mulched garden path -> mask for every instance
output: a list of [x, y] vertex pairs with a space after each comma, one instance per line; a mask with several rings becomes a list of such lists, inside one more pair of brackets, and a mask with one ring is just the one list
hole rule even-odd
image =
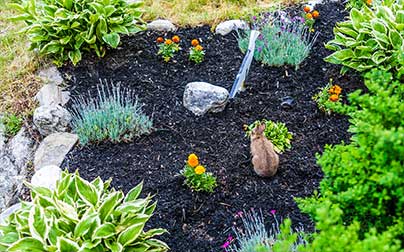
[[[153, 116], [154, 125], [158, 130], [150, 135], [142, 137], [131, 143], [112, 144], [108, 143], [83, 147], [78, 146], [72, 151], [63, 165], [73, 171], [77, 168], [85, 179], [93, 179], [100, 175], [103, 179], [114, 178], [112, 185], [126, 192], [143, 180], [145, 184], [144, 194], [155, 193], [158, 206], [155, 215], [150, 221], [150, 226], [166, 228], [170, 233], [160, 238], [168, 243], [173, 252], [198, 252], [219, 251], [235, 221], [235, 213], [241, 210], [261, 209], [267, 217], [270, 210], [275, 209], [279, 218], [291, 218], [295, 226], [301, 226], [313, 232], [313, 224], [309, 217], [300, 212], [293, 198], [310, 196], [318, 186], [323, 174], [316, 164], [315, 152], [321, 152], [326, 144], [336, 144], [349, 139], [347, 118], [336, 115], [328, 117], [318, 111], [311, 97], [333, 77], [334, 82], [342, 86], [345, 94], [363, 86], [357, 76], [340, 76], [338, 67], [324, 62], [322, 58], [331, 53], [324, 48], [323, 43], [333, 38], [332, 30], [336, 22], [342, 20], [345, 14], [343, 4], [331, 3], [317, 7], [322, 16], [314, 28], [321, 33], [310, 55], [297, 71], [289, 67], [274, 68], [261, 66], [258, 62], [253, 62], [248, 79], [248, 89], [231, 102], [224, 112], [197, 117], [182, 106], [183, 92], [186, 84], [193, 81], [205, 81], [230, 89], [244, 55], [239, 51], [234, 33], [224, 37], [212, 33], [206, 26], [189, 29], [180, 29], [177, 33], [181, 38], [182, 51], [176, 58], [176, 63], [164, 63], [156, 56], [157, 48], [155, 39], [163, 34], [147, 32], [124, 38], [120, 48], [108, 52], [106, 57], [102, 59], [91, 57], [85, 59], [76, 67], [67, 66], [62, 69], [73, 95], [86, 94], [89, 90], [93, 95], [100, 78], [135, 89], [142, 102], [146, 113]], [[292, 149], [280, 156], [280, 169], [274, 177], [265, 179], [255, 175], [250, 160], [249, 139], [244, 136], [242, 126], [263, 118], [284, 122], [294, 135]], [[217, 176], [219, 185], [214, 194], [193, 193], [183, 185], [183, 178], [178, 175], [183, 166], [188, 154], [195, 152], [208, 170]], [[206, 60], [198, 66], [187, 61], [187, 49], [192, 38], [200, 38], [207, 51]], [[298, 103], [291, 109], [280, 108], [281, 97], [292, 96]]]

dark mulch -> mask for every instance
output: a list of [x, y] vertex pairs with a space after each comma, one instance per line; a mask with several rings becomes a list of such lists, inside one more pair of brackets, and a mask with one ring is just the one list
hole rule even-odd
[[[328, 117], [319, 112], [311, 97], [332, 78], [348, 92], [362, 86], [358, 77], [339, 75], [339, 67], [324, 62], [322, 58], [331, 53], [324, 48], [323, 43], [333, 38], [332, 29], [337, 21], [342, 21], [345, 14], [343, 4], [333, 3], [318, 8], [323, 18], [314, 26], [321, 34], [310, 55], [297, 71], [289, 67], [274, 68], [264, 67], [254, 61], [248, 79], [248, 89], [230, 103], [224, 112], [197, 117], [183, 107], [182, 102], [184, 88], [187, 83], [193, 81], [205, 81], [230, 89], [244, 55], [239, 51], [234, 33], [224, 37], [213, 35], [207, 26], [190, 29], [180, 29], [177, 34], [182, 38], [181, 46], [185, 49], [176, 57], [177, 63], [163, 63], [156, 56], [157, 47], [154, 40], [162, 34], [147, 32], [123, 39], [121, 48], [109, 52], [104, 59], [86, 58], [75, 68], [68, 66], [63, 68], [73, 95], [86, 94], [88, 90], [94, 91], [100, 79], [112, 80], [134, 89], [145, 105], [144, 109], [147, 114], [153, 115], [154, 125], [158, 130], [131, 143], [93, 145], [83, 148], [77, 147], [70, 153], [66, 162], [70, 170], [79, 169], [83, 178], [92, 179], [99, 175], [104, 179], [114, 177], [113, 186], [126, 192], [141, 181], [145, 182], [144, 193], [157, 193], [158, 207], [155, 215], [150, 222], [151, 226], [166, 228], [171, 233], [162, 237], [175, 252], [197, 252], [218, 251], [234, 222], [234, 214], [238, 211], [252, 208], [261, 209], [266, 214], [273, 209], [277, 210], [277, 215], [282, 218], [290, 217], [296, 226], [303, 226], [306, 230], [313, 231], [313, 224], [309, 217], [301, 213], [293, 199], [311, 195], [318, 186], [323, 174], [316, 164], [315, 153], [321, 152], [326, 144], [336, 144], [349, 139], [347, 118], [336, 115]], [[293, 148], [281, 156], [280, 171], [272, 178], [264, 179], [256, 176], [250, 162], [249, 139], [244, 137], [242, 125], [263, 118], [284, 122], [294, 135]], [[214, 194], [193, 193], [183, 185], [183, 178], [178, 175], [188, 154], [194, 152], [198, 154], [208, 170], [217, 176], [219, 185]], [[192, 38], [200, 38], [207, 51], [206, 61], [199, 65], [194, 65], [187, 60], [187, 48]], [[291, 96], [298, 102], [294, 108], [287, 110], [280, 107], [281, 97]]]

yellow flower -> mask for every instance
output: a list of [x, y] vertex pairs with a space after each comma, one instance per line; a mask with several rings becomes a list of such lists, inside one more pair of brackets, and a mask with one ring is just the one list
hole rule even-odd
[[194, 170], [197, 175], [201, 175], [201, 174], [205, 173], [206, 169], [202, 166], [200, 165], [196, 167], [195, 170]]
[[193, 153], [189, 155], [188, 158], [188, 164], [192, 167], [196, 167], [199, 163], [199, 162], [198, 158], [196, 154]]
[[311, 13], [307, 13], [306, 16], [307, 19], [312, 19], [313, 17]]
[[167, 39], [165, 42], [166, 45], [169, 45], [173, 43], [174, 42], [170, 39]]
[[366, 1], [367, 5], [372, 5], [372, 0], [368, 0]]
[[199, 45], [198, 45], [194, 48], [198, 51], [202, 51], [203, 49], [203, 47]]

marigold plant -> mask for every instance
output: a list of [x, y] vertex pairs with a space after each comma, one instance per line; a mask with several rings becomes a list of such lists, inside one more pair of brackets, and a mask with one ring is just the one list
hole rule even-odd
[[198, 64], [204, 61], [205, 53], [204, 48], [200, 45], [199, 40], [195, 39], [191, 41], [191, 45], [194, 46], [190, 48], [189, 58], [190, 60], [191, 61], [197, 64]]
[[181, 49], [179, 45], [180, 39], [180, 37], [176, 35], [169, 39], [164, 39], [161, 37], [157, 38], [157, 42], [158, 44], [159, 50], [157, 54], [162, 56], [162, 57], [165, 62], [169, 62], [180, 49]]
[[332, 85], [332, 80], [330, 80], [330, 82], [315, 95], [314, 95], [312, 99], [316, 102], [320, 110], [329, 115], [334, 111], [336, 110], [338, 106], [342, 105], [341, 100], [342, 95], [341, 97], [342, 88], [338, 85]]
[[184, 168], [181, 173], [185, 178], [185, 184], [195, 191], [203, 191], [212, 193], [217, 186], [216, 177], [212, 174], [206, 172], [206, 168], [200, 164], [197, 155], [192, 153], [189, 156]]

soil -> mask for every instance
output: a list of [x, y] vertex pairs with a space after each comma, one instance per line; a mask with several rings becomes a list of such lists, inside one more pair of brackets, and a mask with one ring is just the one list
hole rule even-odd
[[[93, 97], [100, 79], [114, 82], [135, 90], [144, 105], [144, 112], [152, 116], [157, 130], [130, 143], [90, 145], [73, 149], [63, 165], [73, 171], [78, 169], [84, 178], [93, 179], [98, 176], [104, 179], [113, 178], [113, 186], [126, 192], [143, 180], [145, 184], [143, 194], [154, 193], [159, 205], [148, 226], [166, 228], [170, 233], [161, 237], [171, 248], [173, 252], [196, 252], [219, 251], [236, 220], [234, 214], [240, 210], [261, 209], [264, 215], [270, 215], [269, 210], [276, 210], [277, 218], [291, 218], [295, 227], [301, 226], [307, 231], [314, 231], [313, 223], [307, 215], [301, 213], [294, 200], [295, 197], [305, 197], [311, 195], [318, 186], [323, 174], [316, 162], [315, 154], [323, 151], [325, 145], [349, 141], [347, 118], [337, 115], [327, 116], [319, 112], [311, 97], [331, 79], [343, 88], [343, 95], [363, 86], [359, 77], [354, 75], [340, 76], [340, 67], [323, 62], [323, 58], [332, 53], [324, 48], [323, 44], [333, 38], [332, 30], [336, 22], [342, 20], [346, 14], [341, 3], [331, 3], [317, 7], [322, 16], [314, 28], [321, 33], [310, 55], [296, 71], [291, 67], [266, 67], [254, 61], [251, 67], [247, 82], [248, 89], [231, 101], [223, 112], [196, 117], [182, 105], [183, 94], [186, 84], [193, 81], [204, 81], [230, 89], [243, 59], [243, 55], [238, 48], [235, 33], [224, 36], [214, 35], [208, 26], [179, 29], [176, 34], [180, 35], [182, 51], [175, 57], [175, 62], [165, 63], [157, 56], [156, 37], [165, 35], [149, 31], [123, 38], [120, 48], [109, 51], [103, 59], [87, 56], [77, 67], [67, 66], [61, 69], [65, 76], [73, 96], [89, 94]], [[242, 126], [263, 118], [284, 122], [293, 134], [292, 149], [281, 155], [278, 173], [273, 178], [260, 178], [253, 171], [250, 156], [250, 140], [244, 136]], [[195, 193], [183, 185], [183, 178], [178, 174], [184, 165], [184, 161], [190, 153], [196, 153], [209, 172], [215, 173], [218, 180], [218, 187], [213, 194]], [[199, 65], [188, 62], [187, 53], [190, 41], [195, 38], [199, 38], [207, 52], [205, 61]], [[283, 109], [280, 105], [284, 96], [292, 96], [297, 104], [289, 109]]]

